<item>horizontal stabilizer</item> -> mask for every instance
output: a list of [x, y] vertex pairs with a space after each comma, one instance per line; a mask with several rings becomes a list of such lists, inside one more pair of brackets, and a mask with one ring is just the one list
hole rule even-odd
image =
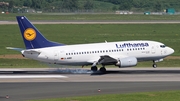
[[40, 54], [41, 52], [40, 51], [30, 50], [24, 50], [23, 53], [30, 54]]
[[25, 49], [20, 48], [10, 47], [6, 47], [6, 49], [7, 49], [18, 51], [20, 52]]

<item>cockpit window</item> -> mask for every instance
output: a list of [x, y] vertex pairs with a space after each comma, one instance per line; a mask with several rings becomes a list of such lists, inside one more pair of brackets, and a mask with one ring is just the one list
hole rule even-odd
[[167, 46], [163, 45], [160, 45], [161, 48], [165, 48]]

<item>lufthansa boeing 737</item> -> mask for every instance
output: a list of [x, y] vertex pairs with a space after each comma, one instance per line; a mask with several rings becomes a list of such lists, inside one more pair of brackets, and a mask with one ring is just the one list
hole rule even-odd
[[71, 65], [84, 66], [91, 65], [91, 69], [92, 71], [96, 71], [98, 70], [97, 65], [102, 65], [102, 66], [99, 70], [103, 72], [107, 72], [105, 66], [108, 65], [114, 65], [120, 68], [136, 66], [139, 61], [153, 61], [153, 68], [157, 67], [156, 62], [163, 61], [163, 57], [164, 58], [174, 53], [174, 50], [160, 42], [144, 40], [144, 41], [140, 40], [134, 41], [127, 41], [111, 42], [97, 43], [85, 44], [67, 45], [60, 43], [54, 42], [47, 40], [29, 20], [24, 16], [17, 16], [17, 19], [22, 36], [26, 49], [23, 49], [8, 47], [9, 49], [20, 50], [22, 54], [24, 57], [52, 64], [67, 65]]

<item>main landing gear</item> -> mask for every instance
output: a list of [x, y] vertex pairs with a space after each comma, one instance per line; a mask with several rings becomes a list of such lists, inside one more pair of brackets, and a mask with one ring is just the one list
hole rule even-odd
[[91, 69], [93, 72], [97, 71], [98, 70], [97, 66], [92, 66]]
[[103, 72], [104, 74], [106, 72], [106, 68], [104, 66], [100, 68], [99, 71]]
[[[104, 74], [106, 72], [106, 68], [104, 66], [100, 68], [99, 71], [103, 72]], [[98, 70], [97, 66], [92, 66], [91, 69], [94, 73], [95, 72]]]

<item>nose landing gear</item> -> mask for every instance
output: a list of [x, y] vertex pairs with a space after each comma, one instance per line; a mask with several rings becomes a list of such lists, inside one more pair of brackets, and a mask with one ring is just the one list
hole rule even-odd
[[154, 68], [158, 67], [157, 66], [156, 62], [154, 60], [153, 62], [153, 66], [152, 64], [153, 68]]
[[158, 65], [154, 63], [152, 66], [154, 67], [152, 68], [156, 68], [157, 66]]

